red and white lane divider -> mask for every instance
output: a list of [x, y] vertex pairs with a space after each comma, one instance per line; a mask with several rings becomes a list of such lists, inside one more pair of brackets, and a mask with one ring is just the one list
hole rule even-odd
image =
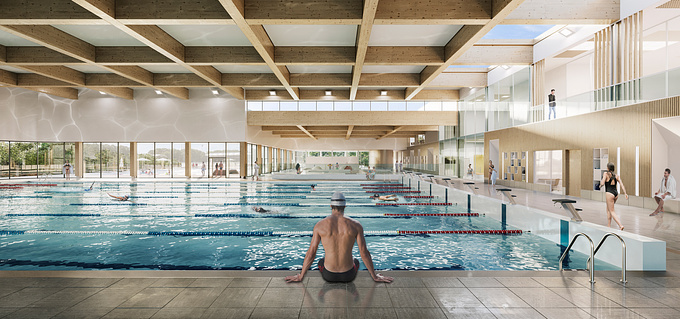
[[407, 214], [383, 214], [384, 216], [388, 216], [392, 217], [397, 216], [418, 216], [439, 217], [478, 217], [480, 213], [411, 213]]
[[451, 203], [376, 203], [376, 206], [396, 206], [401, 205], [420, 206], [450, 206], [453, 204]]

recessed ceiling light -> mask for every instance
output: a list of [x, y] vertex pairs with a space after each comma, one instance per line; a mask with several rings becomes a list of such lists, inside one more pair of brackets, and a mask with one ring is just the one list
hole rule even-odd
[[326, 90], [325, 93], [326, 96], [331, 96], [332, 95], [332, 91], [328, 90]]
[[381, 92], [380, 90], [380, 95], [383, 96], [387, 96], [387, 91], [386, 90], [382, 90]]
[[568, 37], [574, 33], [573, 31], [567, 28], [564, 28], [560, 30], [559, 33], [565, 37]]
[[511, 66], [505, 65], [501, 65], [502, 68], [506, 70], [508, 70], [510, 67]]
[[101, 91], [98, 92], [102, 95], [106, 95], [106, 93]]
[[275, 90], [270, 90], [269, 93], [270, 96], [276, 96], [277, 94]]
[[219, 91], [217, 89], [213, 89], [211, 90], [212, 94], [217, 95], [219, 94]]
[[158, 95], [162, 95], [162, 92], [159, 90], [155, 90], [155, 93]]

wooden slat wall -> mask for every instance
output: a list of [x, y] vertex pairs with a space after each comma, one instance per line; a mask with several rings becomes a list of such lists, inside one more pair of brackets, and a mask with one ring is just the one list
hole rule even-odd
[[640, 196], [652, 196], [652, 178], [657, 177], [659, 172], [651, 172], [651, 145], [652, 119], [680, 116], [680, 96], [664, 99], [549, 121], [489, 132], [485, 133], [485, 164], [489, 158], [489, 140], [499, 139], [500, 153], [528, 151], [527, 182], [533, 182], [533, 164], [535, 151], [552, 150], [581, 150], [581, 188], [588, 190], [592, 190], [593, 169], [592, 156], [594, 148], [609, 148], [609, 160], [616, 164], [616, 148], [621, 147], [621, 177], [629, 193], [635, 194], [635, 147], [640, 146]]
[[545, 85], [545, 60], [541, 60], [533, 64], [532, 71], [532, 83], [533, 87], [532, 91], [533, 93], [532, 104], [533, 106], [542, 105], [545, 103], [546, 95], [547, 95]]

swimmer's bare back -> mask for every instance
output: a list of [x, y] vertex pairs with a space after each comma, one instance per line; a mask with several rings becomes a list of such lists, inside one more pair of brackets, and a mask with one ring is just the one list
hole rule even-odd
[[325, 265], [326, 269], [332, 272], [344, 272], [350, 270], [354, 266], [352, 253], [352, 249], [357, 239], [357, 236], [363, 229], [360, 223], [350, 218], [342, 216], [342, 217], [330, 215], [315, 225], [314, 232], [319, 234], [325, 253]]

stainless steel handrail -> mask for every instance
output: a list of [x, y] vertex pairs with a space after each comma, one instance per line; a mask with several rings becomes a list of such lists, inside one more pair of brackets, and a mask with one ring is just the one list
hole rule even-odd
[[[622, 267], [621, 265], [622, 272], [622, 276], [620, 281], [625, 284], [626, 282], [627, 284], [626, 275], [626, 245], [624, 240], [618, 235], [614, 233], [608, 233], [603, 236], [603, 237], [599, 243], [594, 251], [593, 258], [607, 238], [611, 236], [614, 236], [619, 239], [622, 245]], [[594, 265], [594, 262], [591, 264]]]
[[577, 233], [570, 242], [566, 249], [560, 258], [559, 263], [559, 270], [562, 271], [562, 263], [567, 254], [575, 242], [578, 237], [582, 236], [586, 237], [589, 241], [590, 245], [590, 258], [587, 260], [590, 262], [590, 266], [587, 265], [589, 271], [590, 277], [590, 283], [593, 284], [595, 283], [594, 276], [594, 269], [593, 265], [594, 259], [594, 244], [591, 238], [587, 235], [583, 233]]

